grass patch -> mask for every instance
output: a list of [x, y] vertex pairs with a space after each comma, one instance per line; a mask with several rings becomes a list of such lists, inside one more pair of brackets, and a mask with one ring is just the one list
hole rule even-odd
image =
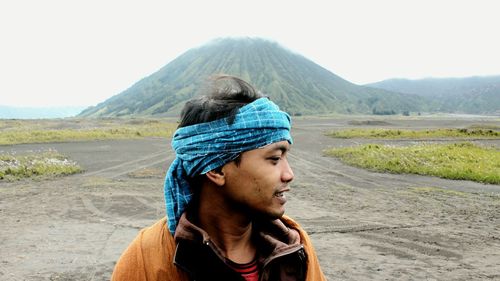
[[465, 128], [463, 129], [445, 129], [423, 130], [411, 130], [389, 129], [352, 129], [328, 132], [326, 135], [337, 138], [368, 138], [399, 139], [406, 139], [404, 138], [413, 139], [438, 138], [500, 138], [500, 132], [494, 129], [476, 128]]
[[424, 194], [428, 195], [439, 194], [453, 196], [463, 197], [467, 197], [468, 193], [454, 190], [445, 189], [436, 187], [431, 187], [426, 186], [422, 187], [414, 187], [409, 189], [409, 190], [418, 194]]
[[25, 143], [67, 142], [72, 141], [98, 140], [109, 139], [125, 139], [149, 137], [171, 137], [176, 128], [177, 124], [158, 120], [151, 120], [133, 119], [129, 120], [109, 119], [111, 120], [104, 119], [100, 120], [43, 120], [39, 121], [27, 120], [9, 120], [0, 122], [0, 145], [7, 145]]
[[407, 173], [436, 176], [449, 179], [464, 180], [469, 180], [492, 184], [500, 184], [500, 151], [496, 149], [480, 147], [468, 142], [463, 143], [447, 144], [425, 144], [402, 147], [398, 147], [387, 145], [370, 144], [361, 146], [333, 149], [325, 151], [327, 155], [338, 157], [344, 162], [356, 166], [382, 172], [401, 173]]
[[349, 121], [348, 123], [349, 125], [362, 126], [388, 126], [392, 125], [392, 124], [385, 121], [377, 120], [365, 120], [361, 121], [356, 120], [352, 121]]
[[70, 160], [66, 157], [54, 151], [45, 151], [47, 152], [35, 153], [31, 153], [24, 155], [0, 154], [0, 180], [18, 180], [23, 178], [38, 177], [49, 177], [74, 174], [82, 171], [82, 168], [74, 162]]
[[475, 129], [492, 130], [500, 130], [500, 125], [490, 124], [473, 124], [467, 127], [470, 129]]

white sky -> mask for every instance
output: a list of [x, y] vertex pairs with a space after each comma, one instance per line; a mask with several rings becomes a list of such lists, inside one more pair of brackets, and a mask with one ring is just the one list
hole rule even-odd
[[189, 49], [219, 37], [238, 36], [262, 37], [274, 40], [291, 50], [301, 54], [345, 79], [358, 84], [374, 82], [390, 78], [457, 77], [480, 75], [500, 75], [500, 21], [498, 1], [474, 0], [467, 1], [427, 0], [404, 1], [372, 0], [321, 1], [317, 0], [288, 1], [270, 0], [238, 1], [234, 0], [184, 1], [46, 0], [6, 0], [0, 2], [0, 105], [31, 106], [94, 105], [124, 90], [140, 79], [154, 72]]

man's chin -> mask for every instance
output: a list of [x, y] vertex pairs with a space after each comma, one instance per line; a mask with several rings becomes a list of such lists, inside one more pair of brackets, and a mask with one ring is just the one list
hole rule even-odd
[[280, 211], [270, 212], [269, 212], [257, 214], [256, 216], [260, 219], [269, 220], [274, 220], [279, 219], [285, 214], [285, 210]]

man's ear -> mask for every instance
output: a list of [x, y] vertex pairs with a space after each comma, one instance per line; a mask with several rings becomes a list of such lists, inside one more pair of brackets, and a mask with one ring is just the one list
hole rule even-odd
[[223, 169], [215, 169], [217, 170], [213, 170], [206, 173], [207, 178], [211, 181], [218, 186], [223, 186], [225, 183], [225, 176], [223, 171], [221, 170]]

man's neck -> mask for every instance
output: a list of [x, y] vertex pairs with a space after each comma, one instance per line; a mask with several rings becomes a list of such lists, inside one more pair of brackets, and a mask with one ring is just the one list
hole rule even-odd
[[252, 261], [256, 255], [256, 248], [252, 239], [252, 221], [247, 216], [224, 209], [224, 204], [213, 204], [215, 200], [201, 200], [197, 212], [199, 225], [203, 230], [207, 232], [213, 241], [224, 253], [227, 258], [236, 263], [247, 263]]

